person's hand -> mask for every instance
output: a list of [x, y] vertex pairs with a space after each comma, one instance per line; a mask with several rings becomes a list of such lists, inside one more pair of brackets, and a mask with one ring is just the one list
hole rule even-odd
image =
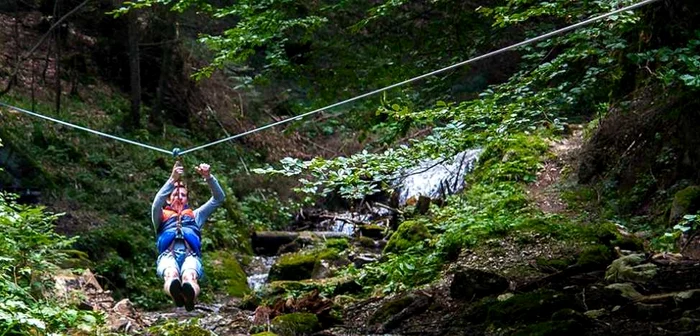
[[210, 167], [209, 165], [205, 163], [201, 163], [199, 166], [195, 167], [196, 172], [200, 174], [202, 177], [206, 179], [210, 177]]
[[184, 171], [184, 167], [181, 165], [179, 161], [174, 164], [173, 169], [171, 173], [171, 177], [170, 178], [174, 181], [178, 181], [183, 173]]

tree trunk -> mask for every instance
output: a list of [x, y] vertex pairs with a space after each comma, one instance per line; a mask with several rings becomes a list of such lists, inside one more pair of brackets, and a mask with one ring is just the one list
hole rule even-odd
[[[54, 74], [55, 78], [55, 107], [57, 115], [60, 115], [61, 111], [61, 93], [62, 89], [61, 86], [60, 65], [61, 59], [60, 36], [60, 27], [57, 27], [54, 31], [56, 49], [54, 65], [55, 65], [55, 70]], [[54, 22], [59, 19], [60, 11], [60, 0], [56, 0], [54, 8]]]
[[130, 65], [131, 107], [130, 113], [126, 123], [126, 129], [136, 129], [140, 128], [141, 91], [140, 68], [139, 39], [139, 30], [138, 15], [136, 10], [132, 9], [127, 15], [128, 27], [129, 62]]
[[176, 17], [171, 11], [169, 7], [166, 7], [160, 16], [163, 18], [164, 23], [163, 27], [164, 31], [162, 38], [163, 41], [162, 52], [161, 66], [155, 100], [153, 107], [149, 116], [149, 125], [152, 125], [154, 130], [159, 130], [159, 127], [163, 122], [164, 95], [167, 88], [168, 79], [172, 69], [173, 55], [178, 44], [177, 40]]

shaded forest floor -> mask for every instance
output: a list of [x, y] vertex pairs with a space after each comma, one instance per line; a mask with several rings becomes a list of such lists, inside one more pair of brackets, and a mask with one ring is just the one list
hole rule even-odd
[[[313, 335], [357, 335], [380, 334], [405, 335], [582, 335], [692, 335], [700, 329], [700, 287], [696, 285], [700, 279], [700, 261], [670, 256], [654, 256], [644, 253], [642, 243], [633, 236], [624, 237], [617, 232], [601, 232], [590, 241], [564, 238], [555, 232], [535, 229], [515, 231], [503, 237], [489, 240], [472, 249], [463, 250], [457, 260], [444, 269], [439, 280], [412, 290], [384, 297], [376, 296], [364, 300], [340, 295], [331, 299], [342, 306], [342, 321]], [[221, 298], [220, 302], [199, 305], [196, 311], [188, 313], [181, 309], [150, 312], [138, 312], [127, 301], [105, 306], [105, 310], [114, 329], [126, 332], [149, 329], [147, 333], [165, 331], [179, 323], [209, 330], [219, 335], [249, 335], [251, 330], [264, 330], [270, 321], [260, 317], [260, 312], [245, 309], [242, 300]], [[572, 136], [550, 144], [550, 156], [544, 163], [537, 180], [529, 185], [530, 200], [545, 213], [576, 217], [576, 212], [569, 209], [561, 193], [571, 182], [569, 173], [576, 162], [576, 153], [582, 142], [582, 131], [575, 130]], [[328, 300], [312, 296], [309, 300], [323, 302]], [[94, 306], [105, 300], [95, 296]]]

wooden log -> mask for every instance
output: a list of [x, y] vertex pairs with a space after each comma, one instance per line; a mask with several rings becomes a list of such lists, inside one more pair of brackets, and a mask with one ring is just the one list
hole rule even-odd
[[348, 234], [343, 232], [321, 231], [316, 232], [312, 231], [290, 232], [292, 231], [262, 231], [260, 232], [255, 232], [252, 237], [252, 246], [256, 254], [269, 255], [275, 255], [281, 246], [288, 244], [300, 237], [313, 237], [322, 239], [345, 238], [349, 238]]

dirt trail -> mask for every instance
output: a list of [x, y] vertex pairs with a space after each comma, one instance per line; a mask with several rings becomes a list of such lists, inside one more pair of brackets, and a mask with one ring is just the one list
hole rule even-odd
[[583, 130], [581, 125], [572, 125], [572, 134], [559, 140], [550, 142], [550, 152], [553, 156], [553, 158], [546, 160], [542, 169], [537, 174], [537, 180], [528, 186], [527, 193], [534, 203], [545, 213], [567, 213], [567, 207], [565, 202], [561, 199], [560, 183], [562, 179], [567, 177], [565, 172], [573, 167], [578, 153], [583, 143]]

